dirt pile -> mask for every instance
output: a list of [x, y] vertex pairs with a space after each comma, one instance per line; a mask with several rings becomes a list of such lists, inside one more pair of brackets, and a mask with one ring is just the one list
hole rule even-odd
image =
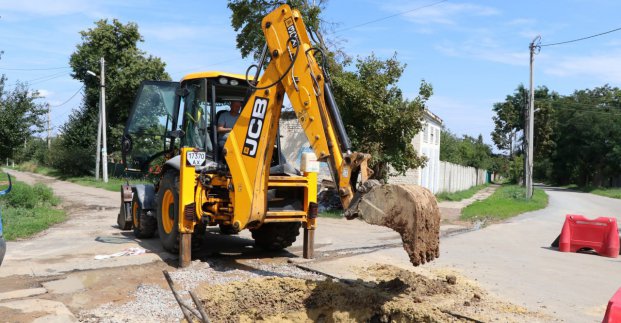
[[414, 185], [398, 185], [386, 184], [372, 187], [357, 200], [353, 204], [348, 211], [356, 215], [367, 223], [389, 227], [401, 235], [404, 248], [409, 256], [411, 263], [415, 266], [431, 261], [439, 256], [440, 224], [440, 213], [435, 196], [428, 190], [422, 187]]
[[494, 300], [476, 286], [467, 282], [463, 278], [442, 273], [429, 277], [388, 265], [377, 265], [366, 270], [367, 275], [375, 280], [338, 281], [330, 280], [321, 281], [279, 277], [262, 278], [222, 285], [205, 284], [197, 288], [198, 294], [204, 304], [204, 308], [212, 322], [410, 322], [487, 321], [491, 320], [510, 321], [538, 321], [540, 317], [519, 307]]

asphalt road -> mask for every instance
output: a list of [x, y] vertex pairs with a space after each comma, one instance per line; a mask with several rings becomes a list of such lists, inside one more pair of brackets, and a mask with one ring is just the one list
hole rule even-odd
[[621, 222], [621, 200], [584, 193], [555, 188], [544, 188], [549, 196], [549, 206], [541, 210], [524, 214], [502, 224], [490, 226], [482, 230], [444, 239], [441, 244], [442, 256], [432, 266], [446, 266], [458, 268], [466, 275], [477, 280], [490, 291], [507, 297], [512, 302], [534, 309], [542, 310], [569, 322], [601, 322], [609, 299], [621, 285], [621, 258], [609, 258], [590, 254], [562, 253], [548, 247], [560, 232], [566, 214], [578, 214], [593, 218], [601, 216], [614, 217]]
[[[621, 285], [620, 265], [621, 258], [609, 258], [587, 254], [561, 253], [548, 247], [560, 232], [566, 214], [582, 214], [590, 217], [603, 216], [615, 216], [620, 221], [621, 201], [589, 194], [551, 188], [547, 188], [551, 204], [545, 209], [521, 215], [505, 223], [492, 225], [481, 230], [445, 237], [441, 240], [441, 257], [423, 268], [452, 268], [475, 280], [487, 290], [509, 301], [569, 322], [601, 322], [608, 300]], [[138, 240], [129, 232], [120, 232], [115, 226], [120, 194], [51, 179], [45, 176], [13, 172], [17, 179], [27, 182], [44, 182], [51, 186], [70, 210], [71, 220], [51, 228], [35, 238], [9, 243], [6, 258], [0, 270], [0, 279], [21, 275], [46, 276], [70, 272], [74, 270], [142, 264], [163, 260], [173, 263], [176, 256], [162, 251], [158, 239]], [[359, 221], [320, 218], [316, 238], [316, 260], [306, 266], [337, 276], [356, 278], [356, 268], [377, 263], [387, 263], [405, 268], [412, 268], [400, 243], [399, 235], [387, 228], [368, 225]], [[216, 234], [207, 235], [205, 256], [216, 253], [238, 255], [244, 258], [261, 258], [266, 256], [252, 247], [253, 242], [247, 231], [236, 237], [223, 237]], [[114, 253], [133, 246], [140, 246], [152, 252], [138, 257], [123, 257], [94, 261], [94, 255]], [[296, 244], [278, 257], [299, 257], [301, 253], [301, 238]]]
[[[621, 222], [621, 200], [555, 188], [544, 188], [549, 195], [549, 206], [542, 210], [526, 213], [501, 224], [492, 225], [480, 230], [443, 238], [441, 242], [441, 257], [424, 268], [452, 268], [475, 280], [487, 290], [515, 304], [522, 305], [531, 310], [545, 313], [556, 319], [568, 322], [601, 322], [609, 299], [621, 285], [621, 258], [609, 258], [590, 254], [562, 253], [549, 247], [560, 232], [566, 214], [580, 214], [592, 218], [600, 216], [616, 217]], [[355, 256], [337, 261], [313, 264], [314, 268], [338, 275], [347, 275], [343, 268], [370, 261], [391, 263], [405, 267], [409, 261], [401, 248], [391, 248], [377, 251], [367, 256]]]

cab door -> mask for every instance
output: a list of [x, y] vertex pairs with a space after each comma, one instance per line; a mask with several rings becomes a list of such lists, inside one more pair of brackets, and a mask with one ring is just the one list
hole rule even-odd
[[175, 128], [179, 104], [179, 97], [176, 93], [179, 86], [179, 82], [159, 81], [144, 81], [140, 86], [124, 131], [122, 147], [124, 165], [126, 170], [132, 172], [145, 172], [153, 161], [163, 156], [165, 152], [170, 151], [173, 147], [175, 139], [168, 135]]

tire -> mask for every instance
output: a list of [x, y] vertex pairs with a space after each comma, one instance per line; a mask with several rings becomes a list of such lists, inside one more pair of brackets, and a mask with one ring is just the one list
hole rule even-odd
[[235, 229], [232, 225], [229, 225], [219, 224], [219, 229], [221, 234], [224, 235], [236, 235], [240, 232], [236, 230]]
[[124, 217], [125, 212], [126, 213], [131, 212], [131, 203], [127, 203], [123, 202], [122, 204], [121, 202], [121, 208], [122, 210], [118, 213], [117, 218], [117, 224], [120, 230], [124, 231], [131, 230], [132, 228], [132, 221], [126, 221]]
[[179, 173], [176, 171], [167, 171], [162, 178], [157, 196], [157, 209], [156, 213], [157, 225], [159, 237], [164, 249], [172, 253], [177, 253], [179, 250], [179, 234], [177, 225], [179, 218], [178, 210], [179, 196]]
[[295, 242], [300, 230], [301, 222], [289, 222], [287, 223], [270, 223], [264, 224], [259, 228], [252, 231], [252, 236], [255, 241], [255, 246], [267, 250], [274, 251], [281, 250], [290, 246]]
[[148, 211], [143, 211], [137, 198], [136, 193], [132, 202], [132, 208], [133, 230], [134, 234], [137, 238], [146, 239], [153, 237], [157, 228], [157, 223], [156, 219], [148, 214]]

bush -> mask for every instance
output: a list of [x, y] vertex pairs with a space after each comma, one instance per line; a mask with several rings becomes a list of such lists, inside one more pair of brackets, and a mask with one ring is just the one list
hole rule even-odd
[[43, 184], [36, 184], [32, 187], [26, 184], [19, 182], [14, 182], [12, 190], [10, 193], [0, 198], [0, 202], [6, 206], [16, 208], [21, 208], [32, 209], [38, 207], [49, 207], [58, 205], [61, 201], [53, 194], [53, 190]]
[[94, 153], [94, 149], [89, 149], [89, 150], [79, 147], [65, 146], [63, 138], [58, 138], [52, 142], [52, 146], [48, 157], [49, 165], [64, 175], [71, 176], [82, 176], [91, 174], [95, 163]]

